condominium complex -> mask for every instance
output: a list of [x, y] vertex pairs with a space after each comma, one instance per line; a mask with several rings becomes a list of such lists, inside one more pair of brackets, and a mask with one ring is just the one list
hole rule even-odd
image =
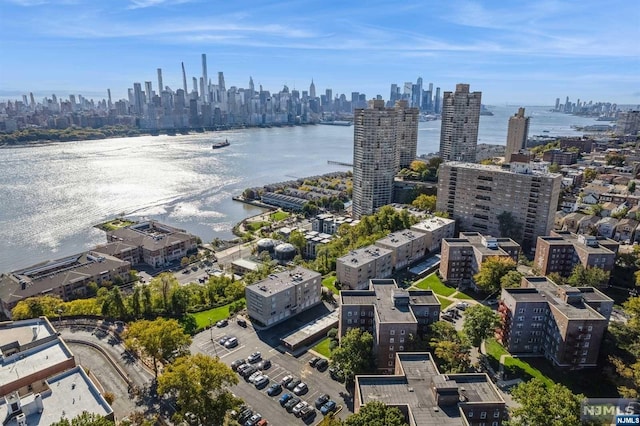
[[529, 125], [530, 117], [525, 117], [525, 108], [519, 108], [517, 113], [513, 116], [509, 118], [505, 155], [505, 162], [511, 162], [511, 155], [519, 152], [520, 150], [525, 149], [528, 137]]
[[386, 372], [394, 371], [395, 358], [396, 352], [402, 352], [409, 348], [409, 336], [423, 336], [428, 332], [430, 324], [439, 320], [440, 304], [437, 298], [430, 290], [408, 291], [398, 288], [395, 281], [391, 279], [371, 279], [368, 290], [344, 290], [340, 292], [340, 305], [339, 336], [343, 337], [350, 328], [360, 328], [370, 332], [374, 337], [374, 351], [377, 369]]
[[301, 267], [297, 267], [292, 270], [269, 275], [266, 279], [246, 287], [245, 292], [248, 314], [251, 318], [264, 326], [270, 327], [286, 320], [320, 303], [321, 299], [321, 274]]
[[85, 411], [114, 420], [114, 412], [90, 377], [90, 373], [77, 364], [74, 355], [45, 317], [21, 321], [0, 323], [0, 418], [6, 426], [37, 425], [48, 425], [59, 421], [62, 417], [73, 418]]
[[[526, 250], [532, 249], [535, 245], [538, 236], [547, 235], [553, 226], [555, 213], [561, 188], [562, 175], [534, 170], [527, 164], [513, 163], [509, 169], [496, 166], [457, 162], [448, 162], [441, 165], [439, 170], [437, 210], [448, 212], [451, 217], [457, 220], [462, 231], [475, 231], [480, 233], [513, 238], [517, 242]], [[506, 236], [501, 231], [508, 231]]]
[[501, 317], [501, 326], [498, 332], [499, 339], [510, 353], [518, 355], [543, 356], [552, 362], [557, 367], [574, 369], [596, 366], [600, 347], [613, 307], [614, 301], [593, 287], [583, 287], [559, 286], [545, 277], [523, 277], [521, 288], [507, 288], [502, 290], [500, 305], [498, 310]]
[[87, 296], [88, 284], [92, 282], [98, 284], [108, 281], [120, 280], [127, 281], [131, 265], [129, 261], [125, 261], [93, 250], [59, 259], [40, 263], [24, 269], [0, 276], [0, 308], [7, 318], [11, 318], [11, 311], [19, 301], [29, 297], [45, 294], [59, 296], [62, 300], [66, 301]]
[[390, 276], [392, 272], [392, 251], [384, 248], [371, 245], [363, 248], [354, 250], [336, 260], [336, 267], [337, 281], [343, 289], [362, 289], [367, 288], [369, 284], [369, 280], [376, 278], [386, 278]]
[[444, 92], [442, 104], [442, 116], [440, 144], [440, 157], [446, 161], [456, 161], [475, 162], [481, 104], [481, 92], [470, 93], [468, 84], [456, 84], [456, 92]]
[[425, 234], [426, 242], [425, 241], [427, 252], [438, 252], [444, 238], [453, 238], [455, 233], [455, 220], [433, 216], [418, 223], [411, 226], [411, 230]]
[[545, 275], [555, 272], [565, 276], [570, 275], [574, 267], [579, 264], [585, 267], [598, 267], [606, 271], [612, 271], [615, 265], [615, 260], [619, 246], [618, 242], [609, 238], [578, 234], [567, 231], [556, 231], [552, 230], [549, 236], [538, 237], [534, 261], [534, 265], [540, 274]]
[[184, 257], [197, 250], [197, 237], [187, 233], [183, 230], [153, 221], [139, 223], [123, 228], [107, 232], [107, 238], [108, 244], [97, 247], [96, 250], [128, 261], [132, 264], [144, 263], [155, 268], [164, 266], [172, 262], [179, 261]]
[[392, 270], [397, 270], [409, 265], [425, 256], [426, 244], [426, 234], [417, 231], [407, 230], [403, 230], [392, 233], [385, 237], [375, 242], [376, 246], [391, 250], [391, 262]]
[[438, 425], [445, 426], [500, 426], [507, 417], [506, 402], [486, 373], [468, 373], [458, 374], [440, 373], [431, 354], [424, 352], [408, 352], [395, 354], [395, 367], [391, 375], [358, 375], [355, 379], [354, 412], [357, 413], [365, 403], [376, 401], [398, 408], [404, 416], [404, 422], [409, 425], [418, 426]]
[[418, 110], [414, 108], [406, 108], [406, 102], [399, 101], [394, 108], [385, 108], [383, 100], [373, 100], [369, 109], [355, 109], [354, 116], [353, 204], [352, 214], [354, 218], [358, 219], [362, 216], [372, 214], [380, 207], [391, 203], [393, 193], [394, 177], [401, 167], [406, 167], [415, 159], [417, 144]]
[[489, 257], [501, 257], [510, 258], [517, 262], [521, 246], [509, 238], [498, 238], [482, 235], [478, 233], [468, 232], [470, 233], [460, 233], [459, 238], [447, 238], [443, 240], [439, 270], [440, 274], [444, 281], [451, 285], [462, 287], [473, 285], [473, 276], [481, 270], [482, 264]]

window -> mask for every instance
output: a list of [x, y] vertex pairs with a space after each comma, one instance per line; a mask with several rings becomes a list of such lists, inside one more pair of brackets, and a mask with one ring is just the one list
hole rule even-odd
[[390, 330], [390, 335], [395, 335], [395, 330]]
[[493, 417], [495, 418], [499, 418], [500, 416], [500, 412], [499, 410], [495, 410], [494, 412], [494, 416]]
[[394, 346], [392, 345], [390, 345], [389, 348], [390, 351], [394, 351]]
[[352, 324], [352, 319], [348, 319], [347, 322], [347, 324]]
[[520, 308], [518, 311], [518, 313], [522, 314], [523, 312], [524, 314], [524, 308]]
[[481, 412], [480, 418], [482, 419], [486, 419], [487, 417], [487, 412], [483, 411], [484, 412]]
[[405, 330], [403, 330], [405, 329], [401, 330], [400, 334], [403, 335], [405, 334]]
[[473, 418], [474, 413], [473, 411], [469, 411], [468, 416], [469, 418]]
[[402, 343], [404, 343], [404, 338], [400, 338], [399, 342]]
[[348, 311], [347, 315], [350, 317], [352, 316], [353, 312], [352, 311]]
[[361, 311], [361, 315], [363, 318], [366, 314], [366, 312], [365, 311]]
[[404, 351], [404, 346], [399, 346], [399, 351]]
[[393, 354], [390, 354], [388, 355], [389, 359], [393, 359]]
[[395, 338], [394, 340], [394, 338], [390, 338], [389, 341], [389, 343], [394, 343]]

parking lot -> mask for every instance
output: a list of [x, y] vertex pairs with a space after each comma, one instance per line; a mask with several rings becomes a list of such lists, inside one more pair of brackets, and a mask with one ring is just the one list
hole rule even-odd
[[[246, 328], [241, 327], [233, 321], [229, 321], [229, 325], [222, 328], [214, 327], [195, 336], [191, 347], [192, 353], [200, 352], [212, 356], [217, 356], [228, 365], [241, 358], [246, 360], [253, 352], [260, 351], [263, 359], [269, 359], [273, 365], [264, 372], [272, 383], [279, 383], [286, 375], [292, 375], [308, 385], [308, 392], [299, 397], [315, 408], [314, 402], [319, 396], [326, 393], [342, 408], [337, 416], [344, 418], [353, 411], [353, 402], [344, 385], [330, 378], [328, 371], [320, 372], [307, 363], [314, 355], [308, 352], [296, 357], [286, 353], [283, 349], [278, 347], [279, 337], [275, 332], [265, 331], [256, 332], [250, 325]], [[314, 424], [321, 420], [322, 414], [317, 410], [317, 416], [304, 422], [279, 405], [279, 399], [282, 394], [292, 392], [285, 389], [272, 397], [266, 394], [269, 384], [259, 391], [253, 384], [246, 381], [238, 375], [240, 383], [232, 388], [232, 392], [245, 401], [254, 411], [259, 413], [273, 425]], [[227, 348], [217, 342], [224, 335], [237, 337], [239, 343], [237, 347]]]

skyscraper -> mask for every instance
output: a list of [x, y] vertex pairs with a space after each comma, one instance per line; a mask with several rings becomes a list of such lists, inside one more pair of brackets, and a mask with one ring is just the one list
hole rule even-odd
[[151, 81], [146, 81], [145, 83], [145, 87], [146, 103], [151, 103], [152, 101], [153, 96], [152, 83]]
[[526, 147], [528, 135], [530, 117], [524, 117], [525, 109], [523, 108], [519, 108], [518, 112], [513, 116], [509, 118], [507, 138], [507, 143], [505, 153], [505, 160], [509, 163], [511, 160], [511, 155], [518, 152]]
[[385, 108], [384, 99], [371, 101], [368, 109], [354, 109], [354, 152], [353, 193], [353, 215], [357, 218], [374, 213], [376, 209], [391, 202], [393, 193], [394, 176], [402, 167], [406, 167], [416, 158], [418, 119], [418, 108], [409, 108], [407, 101], [397, 101], [394, 108]]
[[209, 102], [208, 95], [208, 90], [205, 90], [208, 85], [209, 82], [207, 74], [207, 65], [206, 54], [202, 54], [202, 73], [201, 92], [201, 97], [203, 102]]
[[188, 95], [188, 91], [186, 75], [184, 64], [184, 62], [181, 63], [182, 69], [183, 87], [185, 99], [186, 101], [186, 96]]
[[158, 95], [161, 96], [164, 89], [162, 75], [162, 69], [160, 68], [157, 69], [158, 85]]
[[441, 113], [441, 104], [440, 93], [440, 89], [438, 86], [436, 89], [434, 103], [434, 112], [437, 114]]
[[310, 85], [309, 94], [310, 98], [314, 99], [315, 97], [316, 99], [316, 90], [315, 85], [313, 79]]
[[403, 168], [408, 168], [412, 161], [416, 160], [417, 152], [417, 139], [419, 116], [419, 109], [416, 107], [409, 108], [406, 101], [396, 101], [395, 108], [397, 115], [396, 149], [398, 160], [398, 164], [397, 171]]
[[455, 161], [476, 162], [476, 153], [481, 102], [481, 92], [469, 93], [469, 84], [456, 84], [456, 92], [444, 92], [442, 110], [442, 117], [440, 147], [440, 157], [445, 161]]
[[134, 113], [140, 115], [142, 114], [143, 110], [144, 101], [143, 94], [141, 86], [141, 83], [134, 83], [133, 97], [134, 103]]

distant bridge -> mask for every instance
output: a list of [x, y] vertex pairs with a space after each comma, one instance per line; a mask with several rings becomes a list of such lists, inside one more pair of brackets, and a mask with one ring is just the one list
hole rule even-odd
[[342, 162], [338, 161], [328, 160], [328, 162], [327, 163], [331, 165], [337, 165], [349, 167], [353, 167], [353, 164], [351, 163]]

